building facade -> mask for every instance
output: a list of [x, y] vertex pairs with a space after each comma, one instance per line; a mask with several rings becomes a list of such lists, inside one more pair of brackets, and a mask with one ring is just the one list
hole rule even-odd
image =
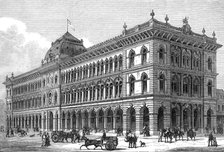
[[204, 28], [201, 34], [193, 33], [186, 17], [183, 21], [183, 26], [179, 28], [173, 26], [168, 23], [169, 19], [166, 15], [165, 22], [160, 22], [154, 18], [154, 12], [152, 12], [150, 20], [127, 30], [127, 24], [124, 24], [122, 34], [106, 41], [95, 45], [89, 48], [83, 47], [83, 41], [76, 38], [67, 32], [53, 43], [51, 47], [42, 61], [42, 65], [38, 68], [18, 76], [7, 77], [4, 83], [6, 87], [7, 93], [6, 101], [7, 105], [7, 127], [14, 127], [19, 126], [23, 128], [40, 128], [45, 131], [60, 130], [80, 129], [84, 127], [89, 127], [93, 129], [113, 131], [122, 127], [124, 131], [129, 130], [140, 132], [144, 125], [148, 125], [150, 129], [151, 134], [157, 134], [159, 129], [169, 127], [180, 127], [181, 129], [194, 128], [200, 132], [207, 126], [210, 128], [216, 127], [216, 50], [222, 46], [216, 42], [215, 33], [212, 33], [213, 37], [206, 36]]
[[216, 90], [217, 98], [217, 128], [220, 128], [216, 130], [219, 131], [217, 132], [223, 133], [224, 116], [224, 90], [222, 89], [218, 89]]

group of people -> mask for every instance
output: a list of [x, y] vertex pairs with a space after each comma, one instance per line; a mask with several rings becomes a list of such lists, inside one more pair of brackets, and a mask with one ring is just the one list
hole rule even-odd
[[48, 132], [44, 132], [42, 135], [42, 146], [41, 144], [42, 148], [44, 146], [50, 146], [50, 137]]
[[6, 133], [6, 137], [14, 136], [14, 132], [12, 128], [8, 129], [7, 129]]

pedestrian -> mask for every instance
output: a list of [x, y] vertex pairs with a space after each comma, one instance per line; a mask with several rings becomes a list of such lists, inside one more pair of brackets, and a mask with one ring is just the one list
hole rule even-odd
[[50, 146], [50, 137], [48, 132], [47, 131], [46, 138], [46, 146]]
[[208, 147], [210, 146], [210, 142], [212, 147], [213, 143], [212, 145], [213, 141], [213, 136], [212, 131], [211, 131], [208, 137]]

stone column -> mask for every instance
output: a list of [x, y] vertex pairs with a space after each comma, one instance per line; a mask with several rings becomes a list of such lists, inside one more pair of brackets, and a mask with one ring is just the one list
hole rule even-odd
[[76, 129], [80, 128], [79, 127], [79, 120], [78, 113], [76, 113]]
[[57, 130], [56, 129], [56, 115], [54, 111], [53, 113], [53, 131]]
[[183, 104], [180, 104], [180, 128], [183, 129], [184, 129], [183, 122]]
[[44, 124], [44, 116], [45, 118], [44, 113], [43, 111], [42, 113], [41, 116], [42, 114], [41, 119], [41, 131], [44, 131], [44, 127], [45, 129]]
[[192, 117], [191, 116], [192, 124], [192, 128], [194, 128], [194, 108], [192, 107], [191, 111], [191, 115]]
[[107, 116], [104, 112], [104, 129], [107, 129]]
[[114, 134], [116, 130], [116, 114], [117, 113], [113, 112], [113, 130]]
[[65, 129], [66, 131], [68, 127], [67, 124], [67, 120], [68, 116], [66, 112], [65, 117]]
[[123, 133], [125, 134], [127, 130], [127, 109], [124, 109], [123, 112]]
[[136, 115], [136, 123], [135, 121], [136, 125], [136, 134], [140, 135], [138, 134], [140, 134], [140, 130], [143, 128], [141, 128], [142, 118], [140, 114], [140, 109], [135, 108], [137, 109], [135, 109]]
[[[115, 85], [113, 85], [113, 93], [112, 98], [116, 98], [115, 93]], [[118, 92], [119, 94], [119, 89]], [[118, 86], [118, 88], [119, 88], [119, 87]]]
[[97, 111], [96, 116], [96, 127], [98, 130], [99, 126], [99, 113]]

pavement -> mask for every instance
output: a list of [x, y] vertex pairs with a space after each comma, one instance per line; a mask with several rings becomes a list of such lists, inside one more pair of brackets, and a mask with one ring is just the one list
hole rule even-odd
[[[186, 136], [184, 137], [184, 141], [179, 141], [170, 143], [160, 142], [158, 144], [158, 137], [156, 136], [145, 137], [141, 136], [138, 137], [137, 146], [137, 148], [128, 148], [128, 143], [124, 141], [124, 137], [118, 137], [118, 145], [115, 151], [126, 151], [124, 152], [135, 151], [162, 152], [166, 151], [167, 152], [175, 152], [179, 151], [184, 152], [224, 152], [224, 136], [216, 135], [215, 135], [217, 139], [218, 145], [218, 147], [208, 147], [208, 141], [207, 143], [208, 138], [201, 135], [199, 136], [197, 136], [195, 141], [191, 140], [190, 141], [186, 141]], [[106, 151], [104, 147], [103, 146], [104, 150], [99, 149], [98, 147], [95, 151], [93, 146], [89, 146], [90, 151], [89, 149], [88, 151], [84, 146], [80, 151], [80, 146], [85, 142], [75, 143], [66, 142], [62, 143], [53, 143], [51, 140], [51, 146], [47, 147], [41, 147], [41, 137], [36, 134], [35, 135], [34, 137], [30, 137], [31, 133], [27, 135], [29, 136], [23, 137], [18, 137], [16, 134], [15, 137], [5, 138], [5, 134], [0, 134], [0, 152], [11, 152], [15, 151], [19, 152], [30, 151], [35, 151], [43, 152], [41, 151], [58, 152], [69, 152], [74, 151], [72, 152], [87, 151], [89, 152], [94, 151], [94, 152], [101, 151]], [[99, 134], [94, 134], [87, 136], [88, 138], [93, 139], [100, 138], [102, 135], [102, 133], [97, 133]], [[146, 143], [146, 147], [140, 147], [140, 140]], [[107, 134], [107, 136], [114, 136], [114, 134]]]

